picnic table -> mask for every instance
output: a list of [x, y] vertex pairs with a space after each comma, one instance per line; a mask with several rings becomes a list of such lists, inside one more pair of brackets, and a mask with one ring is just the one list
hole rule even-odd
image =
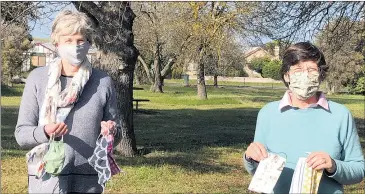
[[[139, 102], [148, 102], [151, 100], [147, 99], [137, 99], [133, 98], [133, 101], [136, 102], [136, 106], [135, 110], [138, 111], [138, 106]], [[143, 88], [135, 87], [133, 87], [133, 90], [145, 90]]]
[[133, 90], [145, 90], [143, 88], [135, 87], [133, 87]]

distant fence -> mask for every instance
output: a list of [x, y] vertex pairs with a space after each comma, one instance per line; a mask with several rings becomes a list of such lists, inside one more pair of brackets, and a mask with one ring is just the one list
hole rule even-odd
[[[245, 82], [262, 83], [282, 83], [282, 81], [275, 80], [270, 78], [261, 78], [243, 77], [228, 77], [218, 76], [218, 81], [238, 82]], [[214, 80], [214, 77], [212, 76], [205, 76], [205, 80]], [[197, 78], [196, 76], [189, 76], [189, 79], [194, 80], [198, 79]]]

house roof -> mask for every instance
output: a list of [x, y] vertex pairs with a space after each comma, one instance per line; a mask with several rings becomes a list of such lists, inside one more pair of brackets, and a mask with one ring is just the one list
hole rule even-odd
[[54, 45], [50, 43], [47, 43], [37, 42], [35, 43], [34, 44], [34, 45], [39, 46], [41, 46], [53, 52], [55, 52], [56, 49]]
[[260, 50], [262, 50], [266, 52], [266, 50], [264, 48], [260, 47], [253, 47], [249, 48], [245, 53], [244, 51], [244, 57], [247, 57], [255, 53]]

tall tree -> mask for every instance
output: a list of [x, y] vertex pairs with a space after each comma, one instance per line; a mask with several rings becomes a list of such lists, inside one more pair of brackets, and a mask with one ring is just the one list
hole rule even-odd
[[[335, 33], [329, 30], [336, 22], [334, 21], [327, 26], [316, 38], [316, 42], [326, 57], [326, 61], [329, 65], [329, 74], [326, 79], [326, 87], [330, 93], [334, 93], [338, 92], [341, 88], [346, 87], [350, 89], [355, 85], [360, 76], [364, 76], [363, 68], [365, 65], [365, 58], [364, 54], [365, 48], [364, 42], [365, 38], [365, 32], [359, 33], [362, 27], [365, 23], [363, 22], [353, 22], [354, 27], [350, 30], [341, 31], [342, 27], [338, 28]], [[340, 48], [337, 44], [329, 43], [334, 39], [340, 40], [342, 43]]]
[[243, 69], [245, 60], [243, 54], [242, 56], [243, 51], [241, 45], [233, 38], [231, 38], [235, 36], [232, 34], [228, 34], [225, 36], [223, 36], [221, 40], [223, 42], [219, 46], [219, 48], [214, 48], [209, 50], [209, 56], [213, 59], [206, 61], [205, 65], [206, 69], [206, 75], [213, 76], [214, 80], [214, 86], [218, 88], [218, 76], [237, 77], [247, 76], [246, 75]]
[[16, 75], [20, 75], [23, 62], [29, 58], [29, 53], [26, 52], [32, 47], [31, 40], [32, 40], [27, 22], [30, 19], [36, 18], [35, 13], [39, 7], [39, 3], [33, 2], [0, 2], [1, 13], [0, 21], [1, 41], [1, 64], [2, 68], [1, 75], [1, 82], [9, 86], [12, 86], [12, 78]]
[[[196, 60], [198, 64], [197, 77], [197, 91], [199, 99], [207, 99], [207, 94], [206, 90], [205, 77], [204, 56], [209, 53], [206, 52], [211, 48], [218, 51], [217, 55], [218, 65], [221, 63], [220, 60], [222, 42], [222, 38], [231, 31], [237, 30], [238, 24], [238, 19], [250, 13], [252, 8], [249, 6], [242, 6], [242, 4], [238, 4], [235, 2], [190, 2], [190, 4], [193, 16], [192, 19], [192, 32], [196, 46], [195, 49], [197, 52]], [[217, 74], [215, 77], [217, 78]]]
[[114, 81], [117, 94], [117, 103], [120, 119], [120, 124], [122, 131], [122, 139], [120, 144], [118, 145], [117, 149], [123, 156], [133, 156], [137, 154], [136, 141], [133, 124], [133, 79], [135, 66], [139, 52], [134, 45], [134, 37], [132, 29], [135, 16], [130, 6], [129, 2], [112, 1], [90, 2], [78, 2], [72, 2], [78, 10], [85, 13], [91, 18], [95, 25], [96, 35], [94, 38], [94, 42], [98, 49], [102, 51], [99, 61], [99, 67], [108, 71]]
[[[330, 27], [327, 31], [335, 32], [338, 30], [347, 32], [353, 27], [353, 23], [350, 21], [357, 21], [364, 17], [364, 12], [365, 2], [344, 2], [328, 1], [320, 2], [308, 1], [310, 2], [303, 1], [301, 2], [260, 2], [256, 3], [255, 9], [250, 16], [241, 18], [242, 25], [241, 26], [248, 36], [247, 37], [260, 41], [261, 37], [267, 37], [276, 40], [286, 40], [282, 43], [288, 46], [292, 41], [307, 40], [311, 40], [331, 22], [335, 20], [335, 24]], [[340, 46], [342, 42], [332, 39], [333, 42]]]
[[183, 54], [184, 49], [186, 49], [191, 36], [189, 31], [187, 30], [183, 15], [185, 14], [184, 9], [177, 5], [187, 5], [186, 3], [166, 2], [140, 2], [133, 4], [133, 6], [137, 16], [134, 30], [136, 35], [136, 46], [140, 51], [140, 55], [138, 59], [142, 66], [150, 83], [152, 82], [151, 91], [156, 92], [163, 92], [163, 81], [165, 78], [171, 71], [175, 64]]
[[6, 31], [2, 34], [2, 51], [1, 53], [2, 61], [1, 82], [11, 87], [12, 87], [12, 78], [16, 75], [20, 75], [21, 73], [23, 63], [29, 58], [29, 54], [28, 50], [32, 48], [32, 44], [28, 37], [30, 36], [24, 26], [12, 24], [12, 25], [8, 26]]

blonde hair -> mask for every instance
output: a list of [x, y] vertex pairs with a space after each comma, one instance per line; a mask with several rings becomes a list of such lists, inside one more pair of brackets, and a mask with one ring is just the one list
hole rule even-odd
[[92, 36], [94, 31], [93, 26], [91, 21], [85, 13], [79, 12], [74, 12], [69, 10], [65, 10], [58, 14], [53, 23], [52, 28], [51, 38], [52, 44], [54, 44], [58, 43], [59, 39], [60, 36], [65, 35], [72, 35], [76, 33], [81, 33], [90, 43], [91, 45], [92, 41]]

